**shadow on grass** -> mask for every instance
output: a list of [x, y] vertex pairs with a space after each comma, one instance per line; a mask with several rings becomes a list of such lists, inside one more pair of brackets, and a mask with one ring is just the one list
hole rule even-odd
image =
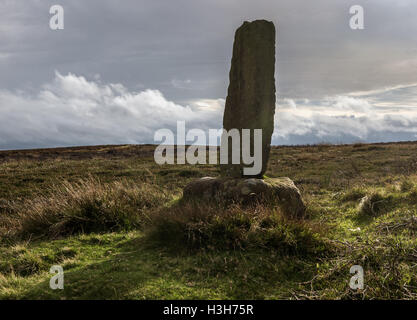
[[290, 288], [294, 289], [297, 283], [309, 280], [314, 269], [315, 261], [308, 262], [293, 257], [276, 255], [272, 250], [241, 251], [237, 250], [229, 251], [202, 250], [194, 253], [178, 252], [171, 252], [164, 248], [149, 242], [143, 236], [120, 244], [113, 250], [118, 251], [99, 262], [95, 262], [72, 268], [65, 272], [65, 285], [64, 290], [53, 290], [49, 288], [49, 278], [26, 290], [23, 295], [22, 299], [217, 299], [251, 299], [282, 298], [290, 296]]

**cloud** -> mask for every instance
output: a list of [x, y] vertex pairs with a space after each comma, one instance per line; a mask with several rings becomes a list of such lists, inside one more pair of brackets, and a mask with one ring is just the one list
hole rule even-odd
[[[415, 140], [417, 132], [417, 102], [415, 98], [417, 94], [417, 84], [409, 84], [369, 91], [359, 92], [348, 95], [341, 95], [325, 97], [320, 100], [292, 100], [289, 104], [285, 98], [279, 104], [275, 117], [275, 129], [272, 143], [279, 144], [295, 144], [328, 142], [335, 143], [350, 143], [359, 141], [368, 142], [379, 142], [405, 140]], [[292, 107], [296, 104], [297, 108]]]
[[[99, 76], [91, 80], [70, 73], [65, 75], [56, 72], [54, 79], [45, 85], [36, 93], [22, 90], [14, 91], [6, 90], [0, 91], [0, 149], [8, 149], [100, 144], [153, 143], [155, 130], [166, 128], [176, 132], [177, 121], [182, 120], [186, 121], [186, 129], [199, 128], [204, 130], [221, 128], [225, 99], [197, 99], [182, 105], [169, 100], [158, 90], [148, 89], [136, 92], [129, 90], [120, 83], [103, 83]], [[417, 134], [417, 85], [406, 85], [347, 95], [326, 96], [321, 99], [303, 99], [283, 98], [278, 100], [275, 116], [275, 129], [272, 144], [301, 144], [327, 142], [338, 143], [347, 143], [361, 141], [380, 141], [413, 140]]]
[[177, 120], [185, 120], [188, 128], [214, 128], [221, 127], [222, 103], [216, 100], [206, 100], [201, 106], [197, 101], [185, 106], [180, 105], [166, 99], [160, 91], [148, 89], [138, 92], [130, 92], [122, 84], [102, 84], [99, 80], [89, 81], [83, 77], [72, 74], [64, 75], [56, 73], [54, 80], [43, 86], [42, 90], [34, 95], [21, 91], [14, 92], [8, 91], [0, 91], [0, 149], [64, 146], [77, 145], [132, 143], [148, 143], [153, 142], [153, 136], [155, 131], [161, 128], [168, 128], [175, 131]]
[[174, 79], [170, 81], [172, 82], [171, 83], [174, 88], [181, 89], [188, 89], [190, 88], [191, 80], [187, 79], [188, 80], [182, 80]]

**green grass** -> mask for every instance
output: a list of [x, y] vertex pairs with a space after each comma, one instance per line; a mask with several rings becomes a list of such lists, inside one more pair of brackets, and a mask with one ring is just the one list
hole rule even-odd
[[[109, 146], [0, 152], [0, 299], [358, 299], [417, 299], [417, 143], [372, 144], [361, 144], [341, 146], [326, 145], [272, 148], [267, 177], [287, 176], [294, 180], [307, 204], [307, 216], [303, 221], [287, 219], [276, 210], [259, 206], [250, 208], [186, 205], [179, 200], [183, 186], [197, 177], [218, 175], [218, 167], [209, 165], [189, 166], [159, 166], [153, 162], [153, 146]], [[365, 290], [355, 292], [349, 288], [350, 266], [360, 264], [365, 270]], [[56, 264], [63, 266], [65, 274], [65, 290], [50, 290], [49, 285], [49, 268]], [[359, 204], [365, 195], [369, 199], [367, 207]]]
[[[140, 232], [99, 235], [93, 234], [29, 246], [25, 249], [39, 260], [39, 269], [35, 272], [20, 274], [7, 272], [0, 280], [0, 297], [9, 299], [20, 298], [36, 299], [41, 298], [58, 299], [218, 299], [226, 297], [239, 299], [248, 298], [281, 298], [298, 282], [308, 280], [312, 273], [306, 270], [304, 261], [293, 261], [289, 258], [283, 258], [271, 252], [253, 251], [244, 252], [207, 250], [191, 254], [182, 252], [172, 252], [166, 248], [155, 246], [148, 242]], [[65, 271], [65, 290], [50, 290], [48, 281], [51, 276], [48, 272], [51, 260], [62, 265]], [[73, 248], [76, 254], [63, 259], [60, 255], [63, 246]]]

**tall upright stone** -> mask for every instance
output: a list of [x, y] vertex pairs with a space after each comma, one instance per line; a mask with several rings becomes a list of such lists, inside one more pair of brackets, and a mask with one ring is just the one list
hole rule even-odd
[[220, 166], [222, 177], [205, 177], [192, 181], [186, 185], [183, 191], [183, 201], [196, 200], [214, 202], [227, 205], [239, 203], [243, 205], [257, 203], [263, 203], [269, 205], [277, 205], [285, 216], [292, 218], [300, 218], [305, 216], [306, 208], [300, 192], [291, 179], [286, 177], [274, 178], [262, 178], [266, 170], [270, 151], [270, 146], [274, 125], [275, 101], [275, 28], [272, 22], [258, 20], [253, 22], [246, 22], [236, 31], [233, 49], [232, 63], [229, 76], [230, 80], [223, 121], [223, 128], [229, 132], [233, 129], [238, 129], [242, 138], [242, 129], [251, 129], [251, 147], [253, 150], [253, 129], [262, 129], [262, 165], [261, 172], [251, 177], [243, 174], [245, 167], [252, 167], [254, 164], [244, 165], [240, 145], [240, 164], [232, 164], [232, 144], [229, 140], [228, 163]]
[[[274, 127], [275, 99], [275, 28], [273, 23], [265, 20], [258, 20], [251, 22], [244, 22], [242, 26], [237, 29], [234, 41], [233, 54], [229, 76], [230, 80], [223, 119], [223, 128], [227, 130], [238, 129], [241, 135], [243, 129], [262, 129], [262, 171], [255, 177], [262, 177], [266, 170], [269, 156], [271, 139]], [[221, 172], [223, 176], [232, 177], [243, 177], [243, 168], [250, 165], [243, 165], [242, 156], [240, 152], [240, 164], [232, 164], [232, 145], [229, 140], [228, 164], [221, 165]], [[251, 130], [251, 149], [253, 153], [254, 130]]]

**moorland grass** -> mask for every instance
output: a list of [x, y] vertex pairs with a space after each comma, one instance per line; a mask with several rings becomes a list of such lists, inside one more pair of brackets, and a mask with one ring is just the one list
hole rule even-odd
[[[218, 168], [212, 165], [186, 166], [158, 166], [153, 161], [152, 146], [109, 146], [0, 152], [0, 298], [5, 299], [195, 299], [415, 299], [417, 291], [417, 163], [417, 143], [367, 144], [338, 146], [328, 145], [272, 148], [267, 177], [287, 176], [294, 180], [307, 204], [307, 216], [303, 219], [287, 219], [276, 209], [259, 205], [244, 207], [233, 205], [226, 208], [215, 204], [184, 203], [179, 200], [182, 188], [195, 177], [218, 175]], [[49, 289], [49, 267], [55, 264], [63, 265], [65, 273], [65, 290]], [[350, 266], [360, 264], [365, 270], [365, 289], [357, 291], [349, 289]], [[364, 198], [369, 199], [365, 210], [359, 205]]]
[[23, 238], [37, 238], [41, 237], [54, 238], [80, 233], [103, 232], [110, 232], [120, 230], [128, 230], [139, 227], [148, 219], [147, 215], [150, 210], [170, 200], [170, 195], [163, 189], [150, 183], [144, 183], [136, 184], [125, 180], [103, 183], [98, 179], [91, 177], [71, 183], [63, 181], [61, 185], [52, 186], [44, 195], [22, 201], [9, 202], [3, 205], [3, 214], [0, 218], [0, 226], [5, 236]]

